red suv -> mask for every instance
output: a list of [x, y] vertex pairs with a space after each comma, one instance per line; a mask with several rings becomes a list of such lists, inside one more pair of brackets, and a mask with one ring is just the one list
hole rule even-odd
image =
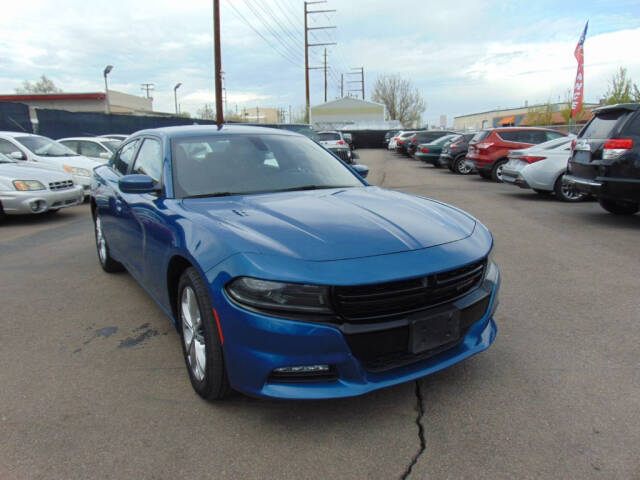
[[548, 129], [525, 127], [503, 127], [483, 130], [477, 133], [470, 142], [466, 159], [473, 163], [482, 178], [490, 178], [497, 182], [502, 182], [502, 168], [508, 160], [509, 151], [516, 149], [523, 149], [565, 136], [563, 133]]

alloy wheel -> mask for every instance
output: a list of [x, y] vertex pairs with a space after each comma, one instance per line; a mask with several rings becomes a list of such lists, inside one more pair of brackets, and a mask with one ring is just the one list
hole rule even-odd
[[205, 376], [206, 362], [206, 345], [202, 321], [202, 317], [195, 292], [191, 286], [186, 286], [183, 290], [181, 300], [181, 307], [182, 329], [183, 338], [187, 360], [194, 378], [199, 381], [203, 380]]

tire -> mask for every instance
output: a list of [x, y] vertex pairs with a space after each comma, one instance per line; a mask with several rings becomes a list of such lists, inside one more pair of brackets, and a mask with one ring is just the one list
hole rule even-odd
[[94, 219], [94, 229], [98, 259], [103, 270], [108, 273], [114, 273], [123, 271], [124, 269], [123, 265], [112, 258], [110, 254], [108, 244], [102, 228], [102, 223], [100, 215], [96, 212]]
[[490, 179], [491, 177], [491, 172], [489, 172], [482, 170], [478, 170], [478, 174], [484, 179]]
[[490, 176], [492, 180], [498, 183], [503, 183], [502, 180], [502, 169], [507, 162], [507, 160], [505, 159], [500, 159], [495, 162], [491, 170]]
[[457, 157], [454, 162], [454, 166], [452, 170], [456, 173], [463, 175], [467, 175], [471, 173], [473, 169], [466, 162], [466, 156], [462, 155]]
[[587, 195], [583, 193], [576, 190], [572, 187], [563, 184], [564, 173], [559, 176], [554, 185], [554, 191], [557, 199], [564, 202], [577, 202], [581, 201], [585, 199]]
[[230, 394], [231, 390], [228, 380], [223, 354], [221, 338], [205, 283], [195, 268], [189, 266], [180, 278], [178, 286], [177, 307], [184, 359], [192, 385], [197, 394], [208, 401], [221, 400]]
[[640, 204], [636, 203], [617, 201], [608, 199], [600, 198], [599, 201], [601, 207], [610, 213], [617, 215], [632, 215], [636, 213], [640, 210]]

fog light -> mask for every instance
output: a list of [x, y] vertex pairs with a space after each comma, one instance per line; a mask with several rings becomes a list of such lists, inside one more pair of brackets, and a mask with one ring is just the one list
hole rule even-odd
[[45, 206], [45, 205], [44, 201], [38, 200], [37, 200], [31, 203], [31, 210], [34, 212], [38, 212], [42, 210]]
[[311, 365], [309, 366], [293, 366], [281, 367], [274, 369], [274, 373], [279, 374], [299, 374], [318, 373], [329, 372], [330, 369], [329, 365]]

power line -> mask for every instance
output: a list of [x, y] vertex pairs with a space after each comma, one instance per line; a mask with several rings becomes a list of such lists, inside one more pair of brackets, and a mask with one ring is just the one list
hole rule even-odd
[[252, 4], [248, 0], [244, 0], [244, 2], [261, 24], [270, 32], [272, 36], [276, 38], [285, 49], [295, 58], [299, 55], [299, 51], [296, 50], [295, 46], [293, 46], [276, 31], [271, 24], [266, 21], [256, 10]]
[[232, 0], [227, 0], [227, 2], [232, 8], [236, 15], [242, 20], [277, 53], [286, 60], [294, 66], [299, 67], [299, 63], [289, 55], [287, 53], [280, 50], [249, 22], [239, 10], [233, 4]]
[[[284, 27], [277, 17], [268, 10], [265, 5], [258, 0], [254, 0], [254, 3], [264, 12], [265, 16], [270, 18], [274, 21], [287, 36], [293, 40], [293, 45], [292, 47], [295, 52], [299, 54], [300, 53], [295, 46], [299, 44], [299, 39], [292, 35], [290, 31]], [[288, 42], [287, 40], [287, 45], [291, 45]]]
[[293, 30], [297, 32], [302, 33], [302, 25], [300, 25], [287, 8], [282, 6], [278, 0], [274, 0], [275, 4], [282, 13], [284, 17], [289, 24], [293, 29]]

